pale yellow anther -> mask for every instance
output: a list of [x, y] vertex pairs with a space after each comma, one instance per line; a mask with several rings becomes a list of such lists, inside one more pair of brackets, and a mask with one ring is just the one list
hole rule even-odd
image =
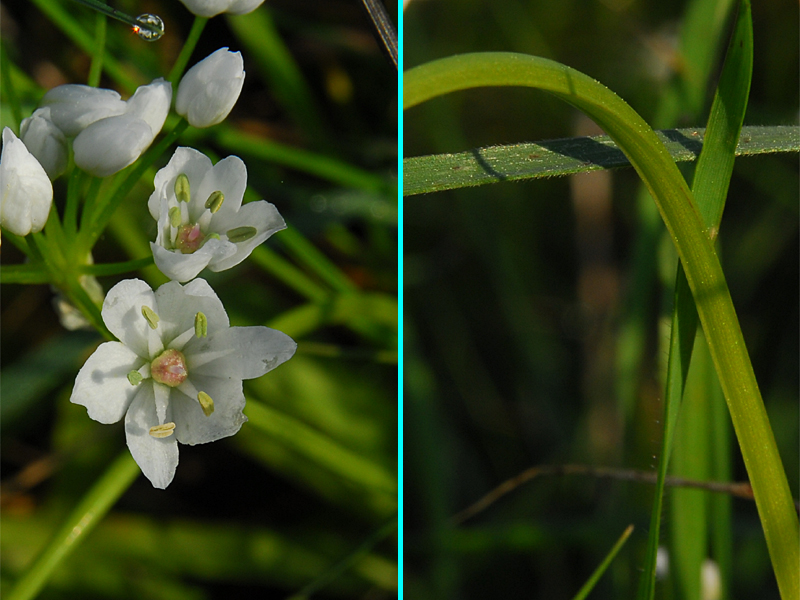
[[210, 416], [214, 411], [214, 404], [212, 398], [206, 393], [202, 391], [198, 393], [198, 400], [205, 415], [206, 416]]
[[215, 232], [211, 232], [213, 233], [209, 233], [206, 237], [206, 239], [215, 239], [220, 240], [221, 238], [219, 234]]
[[154, 426], [149, 429], [149, 435], [155, 438], [164, 438], [168, 437], [172, 435], [176, 426], [175, 422], [169, 422], [162, 425]]
[[179, 202], [189, 202], [190, 198], [190, 184], [187, 175], [182, 173], [176, 178], [174, 189], [176, 197]]
[[207, 318], [202, 312], [198, 312], [195, 317], [194, 325], [195, 331], [195, 336], [199, 338], [203, 338], [207, 337]]
[[157, 314], [150, 308], [145, 305], [143, 305], [141, 310], [142, 314], [147, 321], [151, 329], [156, 329], [159, 321], [160, 320]]
[[168, 212], [168, 216], [169, 220], [171, 226], [176, 228], [180, 226], [182, 222], [181, 215], [181, 211], [179, 207], [175, 207], [170, 208]]
[[143, 380], [143, 376], [136, 370], [132, 370], [127, 374], [127, 378], [129, 382], [132, 386], [136, 386]]
[[224, 194], [219, 190], [212, 193], [209, 197], [205, 204], [205, 208], [210, 210], [211, 213], [216, 213], [220, 208], [224, 200]]
[[238, 243], [245, 241], [255, 236], [257, 232], [256, 228], [248, 226], [241, 227], [238, 227], [227, 231], [226, 234], [230, 242]]

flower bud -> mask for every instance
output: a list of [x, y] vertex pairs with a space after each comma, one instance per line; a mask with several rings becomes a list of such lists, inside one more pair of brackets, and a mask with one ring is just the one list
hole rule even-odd
[[264, 0], [181, 0], [188, 10], [197, 16], [206, 17], [212, 17], [224, 12], [236, 15], [245, 14], [251, 12], [261, 5]]
[[67, 143], [66, 138], [61, 130], [51, 120], [49, 107], [37, 109], [32, 116], [23, 120], [20, 129], [20, 138], [26, 146], [29, 151], [39, 162], [45, 170], [52, 181], [59, 176], [66, 170], [68, 158]]
[[46, 93], [41, 102], [41, 106], [50, 108], [50, 120], [68, 137], [74, 137], [94, 122], [109, 117], [124, 114], [127, 105], [116, 91], [76, 84], [65, 84], [52, 89]]
[[6, 127], [3, 131], [3, 145], [0, 157], [0, 225], [17, 235], [24, 236], [32, 232], [41, 231], [47, 220], [52, 205], [53, 193], [51, 182], [42, 166], [10, 129]]
[[171, 84], [160, 78], [148, 85], [139, 87], [132, 97], [125, 104], [125, 110], [122, 114], [101, 119], [91, 124], [76, 137], [73, 145], [75, 162], [78, 167], [96, 176], [103, 177], [113, 174], [135, 162], [139, 157], [152, 143], [162, 128], [168, 114], [171, 97]]
[[191, 68], [184, 76], [179, 85], [176, 98], [176, 112], [187, 119], [192, 126], [200, 128], [212, 126], [219, 123], [227, 117], [239, 97], [244, 81], [243, 59], [239, 52], [231, 52], [226, 48], [221, 48]]

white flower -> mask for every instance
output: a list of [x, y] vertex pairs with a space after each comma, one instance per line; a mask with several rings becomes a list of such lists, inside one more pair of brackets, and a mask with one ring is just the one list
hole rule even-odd
[[70, 401], [85, 406], [91, 418], [105, 424], [118, 422], [124, 415], [127, 443], [133, 457], [154, 487], [164, 489], [172, 481], [178, 462], [178, 443], [193, 445], [210, 442], [235, 434], [247, 419], [242, 412], [245, 402], [241, 380], [259, 377], [291, 358], [296, 348], [295, 342], [281, 332], [263, 327], [231, 327], [222, 303], [205, 280], [197, 279], [184, 286], [171, 281], [154, 292], [144, 281], [134, 279], [121, 281], [109, 291], [102, 308], [102, 317], [108, 328], [121, 341], [102, 343], [79, 371]]
[[245, 14], [251, 12], [260, 6], [264, 0], [181, 0], [188, 10], [197, 16], [208, 17], [212, 17], [224, 12], [236, 15]]
[[148, 85], [139, 87], [128, 101], [122, 101], [116, 92], [79, 85], [63, 85], [48, 91], [43, 100], [43, 104], [51, 109], [51, 120], [68, 136], [76, 136], [73, 145], [75, 162], [78, 167], [96, 176], [104, 177], [117, 172], [133, 163], [148, 148], [162, 128], [168, 114], [172, 93], [171, 84], [160, 78]]
[[20, 127], [20, 138], [34, 157], [38, 160], [47, 173], [48, 177], [53, 180], [63, 173], [66, 169], [68, 160], [67, 140], [64, 134], [53, 122], [50, 117], [51, 109], [47, 107], [36, 109], [32, 116], [23, 120]]
[[41, 106], [50, 108], [50, 117], [53, 123], [68, 137], [74, 137], [91, 124], [101, 119], [125, 113], [126, 104], [116, 91], [75, 84], [67, 84], [53, 88], [46, 93], [41, 102]]
[[3, 145], [0, 157], [0, 225], [17, 235], [24, 236], [32, 232], [41, 231], [46, 222], [52, 205], [53, 191], [51, 182], [42, 166], [10, 129], [6, 127], [3, 131]]
[[207, 266], [213, 271], [226, 270], [242, 262], [255, 248], [274, 233], [285, 228], [286, 224], [274, 205], [263, 200], [242, 205], [247, 177], [246, 168], [242, 160], [235, 156], [229, 156], [213, 166], [209, 158], [192, 148], [179, 147], [167, 165], [155, 175], [155, 189], [148, 202], [150, 213], [158, 222], [158, 231], [155, 243], [150, 243], [156, 266], [171, 279], [183, 282], [192, 279]]
[[239, 52], [231, 52], [226, 48], [221, 48], [189, 69], [180, 82], [177, 91], [175, 107], [177, 113], [186, 118], [191, 125], [199, 128], [208, 127], [220, 123], [231, 111], [239, 96], [243, 86], [245, 75], [242, 56]]

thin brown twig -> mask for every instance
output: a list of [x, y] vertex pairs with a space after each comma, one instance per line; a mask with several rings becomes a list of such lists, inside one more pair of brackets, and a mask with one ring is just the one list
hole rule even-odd
[[[502, 497], [534, 478], [544, 475], [585, 475], [593, 477], [656, 484], [656, 472], [636, 470], [569, 464], [567, 465], [543, 465], [530, 468], [505, 481], [474, 503], [452, 517], [450, 521], [452, 525], [458, 525], [478, 514]], [[723, 493], [749, 500], [754, 500], [753, 492], [749, 482], [721, 482], [693, 480], [677, 477], [667, 477], [664, 484], [674, 487], [687, 487], [700, 489], [712, 492]], [[800, 513], [800, 504], [796, 503]]]

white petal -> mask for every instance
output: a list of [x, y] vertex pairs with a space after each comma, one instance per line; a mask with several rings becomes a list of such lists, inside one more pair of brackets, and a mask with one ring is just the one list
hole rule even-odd
[[126, 104], [115, 91], [76, 84], [67, 84], [52, 89], [46, 93], [39, 105], [51, 107], [51, 119], [54, 123], [67, 137], [74, 137], [89, 125], [103, 118], [123, 114], [126, 109]]
[[193, 197], [200, 185], [204, 176], [212, 167], [212, 162], [208, 157], [193, 148], [179, 146], [166, 166], [157, 172], [154, 183], [155, 189], [148, 202], [148, 207], [153, 218], [159, 220], [161, 206], [160, 202], [162, 198], [174, 198], [174, 186], [176, 178], [182, 173], [187, 175], [190, 183], [190, 187]]
[[183, 286], [174, 281], [163, 285], [156, 291], [156, 297], [164, 341], [168, 343], [186, 331], [194, 328], [194, 322], [197, 312], [203, 312], [207, 319], [209, 336], [220, 330], [229, 329], [229, 320], [221, 301], [208, 283], [202, 279], [196, 279]]
[[209, 268], [216, 272], [228, 269], [240, 263], [251, 254], [254, 248], [262, 243], [269, 237], [276, 232], [286, 228], [286, 224], [274, 205], [263, 200], [245, 204], [233, 218], [217, 221], [213, 218], [209, 228], [222, 234], [236, 227], [245, 226], [255, 227], [257, 232], [255, 236], [247, 240], [235, 244], [236, 253], [230, 256], [221, 258], [215, 257], [209, 264]]
[[245, 403], [241, 380], [228, 380], [190, 375], [191, 382], [197, 390], [207, 393], [214, 401], [214, 411], [210, 416], [206, 416], [196, 398], [190, 398], [181, 393], [172, 393], [171, 405], [176, 425], [175, 434], [180, 443], [192, 445], [210, 442], [236, 434], [247, 419], [242, 413]]
[[120, 282], [110, 289], [104, 301], [101, 315], [108, 329], [124, 344], [143, 359], [151, 359], [148, 341], [151, 329], [146, 319], [142, 314], [142, 306], [146, 306], [157, 312], [155, 294], [146, 282], [136, 279], [128, 279]]
[[88, 409], [89, 417], [101, 423], [108, 424], [118, 422], [126, 412], [133, 398], [142, 385], [150, 387], [150, 382], [143, 382], [136, 386], [131, 385], [127, 378], [127, 373], [138, 368], [145, 362], [128, 348], [118, 342], [107, 342], [100, 345], [89, 358], [78, 373], [70, 400], [73, 403], [84, 406]]
[[31, 117], [24, 119], [20, 126], [20, 137], [30, 152], [40, 163], [51, 180], [55, 179], [66, 170], [68, 159], [68, 151], [66, 137], [55, 125], [50, 118], [51, 109], [47, 107], [36, 109]]
[[103, 119], [92, 124], [77, 136], [73, 144], [75, 164], [81, 169], [98, 177], [105, 177], [121, 170], [136, 161], [144, 150], [151, 144], [155, 136], [149, 125], [143, 120], [130, 115], [122, 115]]
[[44, 227], [52, 205], [53, 194], [52, 185], [44, 169], [23, 143], [7, 126], [3, 131], [3, 146], [0, 158], [0, 224], [11, 232], [21, 236], [40, 231]]
[[226, 11], [232, 0], [181, 0], [181, 1], [189, 11], [198, 16], [205, 17], [212, 17]]
[[160, 424], [157, 415], [154, 394], [152, 385], [141, 385], [139, 392], [133, 400], [126, 415], [125, 428], [127, 443], [132, 455], [144, 474], [156, 488], [165, 489], [173, 479], [178, 463], [178, 453], [177, 440], [174, 434], [165, 438], [155, 438], [149, 434], [150, 428]]
[[205, 202], [214, 191], [222, 191], [224, 195], [224, 200], [218, 212], [214, 214], [214, 218], [228, 218], [236, 214], [241, 206], [247, 183], [247, 173], [245, 163], [237, 156], [230, 156], [218, 162], [211, 170], [207, 171], [197, 191], [197, 198], [192, 211], [192, 217], [195, 222], [205, 210]]
[[260, 326], [251, 327], [234, 327], [220, 331], [204, 340], [194, 340], [184, 348], [190, 376], [199, 375], [233, 379], [250, 379], [258, 377], [270, 371], [289, 359], [294, 355], [297, 345], [290, 337], [280, 331]]
[[233, 0], [230, 6], [226, 12], [229, 14], [239, 15], [251, 12], [260, 6], [264, 0]]
[[139, 87], [131, 98], [127, 101], [126, 114], [144, 120], [152, 130], [154, 136], [160, 132], [168, 114], [172, 96], [172, 84], [159, 77], [148, 85]]
[[151, 241], [150, 245], [153, 252], [155, 264], [162, 273], [174, 281], [181, 282], [185, 282], [190, 280], [197, 276], [208, 264], [212, 257], [210, 248], [203, 252], [203, 248], [192, 254], [183, 254], [179, 251], [175, 250], [168, 250], [152, 242]]

